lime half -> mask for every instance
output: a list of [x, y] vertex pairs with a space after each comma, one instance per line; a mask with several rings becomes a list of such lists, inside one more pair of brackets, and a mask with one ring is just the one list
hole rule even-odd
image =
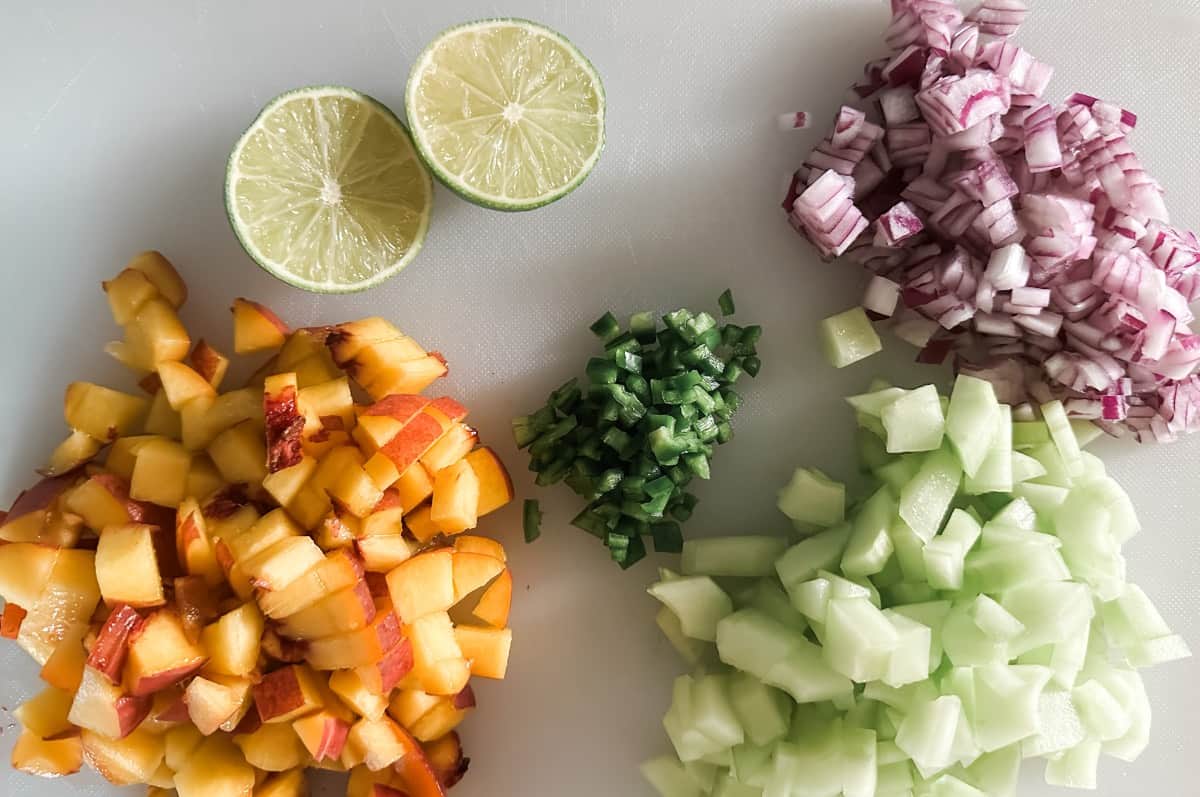
[[238, 142], [229, 159], [226, 186], [227, 211], [234, 230], [248, 254], [267, 271], [294, 286], [319, 293], [343, 293], [364, 290], [395, 274], [417, 255], [426, 234], [432, 198], [432, 182], [402, 123], [384, 105], [354, 90], [337, 87], [309, 87], [285, 93], [268, 104]]
[[541, 207], [568, 194], [586, 178], [600, 156], [604, 141], [605, 98], [601, 81], [591, 63], [563, 36], [535, 23], [514, 19], [492, 19], [467, 24], [444, 31], [420, 56], [407, 85], [406, 106], [417, 149], [440, 180], [469, 201], [496, 209], [518, 211]]

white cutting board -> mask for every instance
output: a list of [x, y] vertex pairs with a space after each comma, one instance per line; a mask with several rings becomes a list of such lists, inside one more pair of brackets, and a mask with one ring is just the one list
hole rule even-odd
[[[815, 340], [815, 321], [853, 304], [864, 280], [853, 266], [822, 264], [789, 228], [778, 206], [785, 178], [819, 134], [776, 132], [775, 115], [802, 108], [828, 119], [864, 61], [879, 54], [887, 16], [883, 0], [637, 0], [370, 2], [81, 2], [0, 5], [0, 242], [0, 290], [3, 295], [0, 413], [9, 431], [0, 452], [0, 501], [9, 501], [63, 433], [60, 394], [74, 378], [128, 384], [99, 348], [116, 333], [98, 286], [138, 250], [158, 247], [181, 268], [192, 290], [184, 316], [191, 329], [228, 350], [230, 299], [242, 294], [265, 302], [297, 326], [382, 313], [449, 358], [453, 372], [442, 388], [468, 402], [484, 437], [507, 457], [520, 494], [539, 496], [548, 512], [544, 538], [529, 548], [520, 542], [519, 513], [511, 508], [483, 525], [509, 543], [517, 579], [510, 678], [479, 688], [480, 708], [462, 729], [473, 765], [459, 797], [650, 795], [635, 765], [668, 745], [659, 723], [678, 664], [652, 622], [656, 604], [642, 591], [654, 575], [654, 558], [622, 574], [590, 536], [566, 526], [577, 503], [564, 487], [537, 491], [508, 435], [508, 418], [537, 407], [549, 390], [580, 369], [594, 344], [585, 326], [603, 312], [711, 304], [726, 286], [734, 288], [741, 320], [765, 325], [763, 375], [749, 387], [734, 442], [720, 450], [689, 533], [710, 535], [783, 531], [773, 496], [797, 463], [849, 474], [853, 419], [839, 399], [879, 373], [910, 383], [940, 377], [940, 370], [915, 366], [904, 347], [839, 373], [824, 365]], [[233, 142], [265, 102], [284, 89], [315, 83], [349, 84], [402, 111], [403, 84], [416, 54], [438, 31], [454, 23], [495, 15], [526, 16], [561, 30], [591, 58], [605, 80], [609, 105], [607, 149], [592, 177], [567, 200], [531, 214], [507, 215], [474, 208], [439, 188], [427, 247], [406, 273], [366, 295], [321, 299], [277, 283], [247, 260], [227, 226], [222, 199], [225, 160]], [[1121, 101], [1142, 115], [1134, 140], [1180, 223], [1200, 227], [1200, 160], [1195, 153], [1195, 121], [1200, 112], [1200, 1], [1042, 0], [1021, 41], [1059, 69], [1050, 91], [1056, 99], [1078, 90]], [[1132, 493], [1147, 530], [1128, 546], [1130, 571], [1195, 648], [1200, 648], [1199, 437], [1167, 448], [1102, 445], [1110, 466]], [[1151, 670], [1147, 679], [1156, 714], [1153, 744], [1138, 763], [1103, 762], [1101, 795], [1194, 795], [1200, 737], [1200, 659]], [[0, 766], [0, 795], [130, 794], [86, 775], [49, 784], [13, 773]], [[35, 667], [12, 645], [0, 646], [0, 705], [10, 709], [38, 689]], [[17, 729], [0, 710], [0, 755], [6, 760]], [[1023, 795], [1051, 795], [1035, 768]]]

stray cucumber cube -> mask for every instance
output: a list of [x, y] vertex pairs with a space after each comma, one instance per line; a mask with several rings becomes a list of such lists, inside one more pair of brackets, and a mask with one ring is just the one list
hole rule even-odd
[[820, 326], [820, 335], [826, 359], [835, 368], [843, 368], [882, 351], [882, 343], [865, 312], [861, 307], [856, 307], [837, 315], [824, 319]]

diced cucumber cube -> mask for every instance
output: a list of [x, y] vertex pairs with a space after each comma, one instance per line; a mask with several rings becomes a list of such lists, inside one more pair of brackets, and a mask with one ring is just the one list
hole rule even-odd
[[[707, 754], [700, 759], [700, 763], [711, 765], [716, 767], [718, 771], [728, 770], [732, 764], [732, 756], [731, 749], [727, 748], [723, 748]], [[687, 762], [691, 764], [696, 762]]]
[[[892, 741], [881, 741], [877, 742], [877, 751], [876, 756], [877, 762], [880, 768], [897, 763], [903, 763], [907, 764], [909, 760], [909, 756], [905, 753]], [[896, 790], [887, 787], [881, 782], [879, 786], [880, 790], [885, 791]], [[911, 786], [911, 777], [909, 777], [908, 782]]]
[[909, 391], [899, 387], [889, 386], [867, 393], [849, 397], [845, 400], [858, 412], [878, 418], [882, 415], [883, 409], [898, 399], [906, 395]]
[[927, 792], [928, 797], [990, 797], [987, 794], [954, 776], [945, 773], [929, 784]]
[[973, 729], [976, 743], [983, 752], [991, 752], [1015, 743], [1038, 732], [1039, 726], [1039, 698], [1052, 673], [1049, 668], [1030, 665], [1015, 665], [995, 664], [978, 668], [975, 673], [976, 713]]
[[[960, 374], [956, 379], [951, 395], [945, 422], [946, 434], [959, 458], [964, 473], [969, 479], [975, 476], [991, 452], [998, 427], [1001, 411], [1012, 417], [1009, 411], [1001, 408], [991, 383], [981, 379]], [[1011, 465], [1010, 457], [1001, 457], [1007, 462]], [[1003, 453], [1010, 451], [1011, 441]]]
[[785, 589], [790, 590], [793, 586], [812, 579], [819, 570], [833, 567], [841, 560], [852, 530], [849, 525], [842, 525], [803, 540], [787, 550], [776, 563], [776, 570]]
[[679, 618], [682, 630], [688, 637], [705, 641], [715, 641], [717, 624], [720, 620], [733, 612], [732, 599], [708, 576], [694, 576], [659, 582], [649, 587], [648, 592], [673, 611]]
[[832, 585], [828, 579], [822, 578], [818, 578], [795, 585], [789, 592], [791, 605], [804, 616], [811, 620], [822, 624], [826, 622], [828, 603], [832, 595]]
[[1070, 572], [1058, 550], [1050, 546], [1030, 543], [990, 547], [985, 546], [968, 554], [966, 564], [966, 577], [972, 587], [980, 592], [997, 593], [1022, 585], [1065, 580], [1070, 578]]
[[778, 493], [778, 509], [797, 523], [825, 528], [835, 526], [843, 522], [845, 514], [845, 488], [843, 484], [834, 481], [818, 470], [798, 468], [789, 483]]
[[882, 679], [887, 672], [890, 660], [899, 642], [899, 636], [895, 628], [882, 613], [866, 597], [830, 599], [828, 606], [825, 637], [822, 652], [827, 663], [836, 671], [856, 682], [862, 683]]
[[1124, 708], [1119, 700], [1098, 680], [1092, 679], [1076, 687], [1072, 693], [1072, 699], [1089, 737], [1105, 742], [1121, 738], [1128, 732], [1132, 722], [1132, 717]]
[[962, 588], [966, 553], [961, 544], [943, 536], [938, 536], [929, 541], [923, 549], [923, 560], [929, 586], [939, 590], [957, 590]]
[[883, 466], [892, 461], [892, 457], [887, 453], [885, 444], [881, 436], [861, 427], [856, 427], [856, 437], [858, 460], [861, 468], [865, 470], [872, 470]]
[[840, 735], [840, 726], [833, 728], [815, 728], [801, 739], [795, 742], [782, 742], [776, 747], [773, 772], [763, 792], [763, 797], [789, 797], [794, 794], [808, 794], [824, 797], [834, 797], [842, 792], [842, 777], [839, 750]]
[[969, 552], [980, 538], [982, 531], [979, 521], [969, 513], [961, 509], [953, 510], [939, 537], [958, 543], [965, 552]]
[[889, 659], [882, 681], [891, 687], [900, 687], [923, 680], [928, 677], [931, 670], [930, 654], [932, 641], [932, 629], [902, 614], [889, 610], [884, 610], [882, 614], [892, 626], [897, 635], [897, 643]]
[[794, 703], [785, 693], [763, 683], [755, 677], [746, 673], [739, 673], [734, 676], [730, 686], [730, 697], [732, 705], [749, 741], [760, 747], [764, 747], [784, 736], [789, 729]]
[[746, 577], [762, 576], [774, 573], [774, 563], [788, 546], [782, 537], [759, 536], [727, 537], [688, 540], [684, 542], [681, 561], [681, 569], [685, 575], [700, 575]]
[[713, 788], [721, 768], [718, 765], [700, 760], [683, 763], [684, 770], [700, 788], [707, 795]]
[[694, 726], [692, 704], [694, 681], [689, 675], [678, 676], [674, 683], [672, 704], [663, 718], [663, 726], [680, 760], [685, 762], [699, 760], [706, 756], [723, 750], [720, 745], [707, 737]]
[[1085, 486], [1102, 480], [1107, 477], [1107, 472], [1103, 461], [1095, 455], [1086, 451], [1082, 451], [1081, 456], [1083, 464], [1083, 472], [1077, 480], [1078, 485]]
[[[905, 756], [904, 760], [885, 763], [881, 761], [878, 767], [876, 793], [880, 795], [891, 795], [907, 791], [910, 793], [914, 784], [911, 765]], [[880, 751], [884, 745], [879, 744]]]
[[1085, 739], [1085, 731], [1070, 690], [1046, 688], [1039, 697], [1038, 706], [1038, 732], [1024, 739], [1020, 744], [1023, 757], [1051, 756], [1075, 746]]
[[1015, 462], [1012, 441], [1012, 411], [1006, 406], [1001, 405], [995, 408], [996, 421], [990, 446], [974, 475], [965, 477], [963, 489], [967, 494], [979, 495], [991, 492], [1009, 492], [1017, 480], [1014, 471]]
[[1061, 401], [1056, 400], [1042, 405], [1041, 409], [1044, 421], [1050, 434], [1051, 439], [1067, 469], [1068, 473], [1073, 477], [1083, 474], [1082, 462], [1080, 446]]
[[1191, 657], [1192, 653], [1189, 646], [1182, 636], [1173, 634], [1140, 642], [1124, 647], [1123, 651], [1129, 664], [1135, 667], [1142, 668], [1154, 666]]
[[672, 756], [661, 756], [641, 764], [641, 773], [661, 797], [702, 797], [705, 793], [688, 775], [679, 760]]
[[1039, 516], [1052, 517], [1067, 499], [1070, 491], [1066, 488], [1030, 482], [1026, 482], [1013, 486], [1012, 493], [1028, 502]]
[[713, 649], [711, 644], [688, 636], [684, 633], [679, 618], [670, 608], [663, 605], [656, 614], [656, 623], [669, 642], [689, 666], [696, 667], [707, 655]]
[[1094, 790], [1097, 786], [1097, 772], [1102, 743], [1088, 740], [1066, 751], [1059, 757], [1048, 760], [1045, 769], [1045, 780], [1049, 785]]
[[1062, 487], [1072, 487], [1075, 481], [1066, 462], [1064, 461], [1058, 448], [1052, 443], [1043, 443], [1028, 449], [1028, 454], [1042, 465], [1047, 473], [1033, 481]]
[[1014, 413], [1013, 424], [1013, 444], [1016, 449], [1030, 449], [1051, 442], [1049, 430], [1044, 422], [1037, 420], [1028, 420], [1017, 418]]
[[772, 767], [773, 746], [759, 746], [748, 743], [735, 747], [732, 751], [733, 765], [730, 772], [739, 782], [761, 788], [765, 786], [769, 778]]
[[998, 641], [1007, 642], [1016, 638], [1025, 631], [1025, 626], [999, 603], [987, 595], [980, 595], [970, 605], [969, 613], [978, 628], [991, 638]]
[[1133, 670], [1113, 669], [1098, 677], [1120, 702], [1123, 709], [1130, 716], [1130, 727], [1124, 736], [1104, 743], [1102, 749], [1104, 753], [1127, 762], [1135, 761], [1148, 746], [1151, 723], [1151, 709], [1148, 697], [1140, 674]]
[[1014, 483], [1021, 483], [1040, 478], [1048, 473], [1045, 468], [1037, 459], [1017, 451], [1013, 451], [1011, 457], [1012, 478]]
[[911, 582], [924, 582], [927, 577], [924, 563], [923, 552], [926, 541], [920, 537], [900, 518], [896, 518], [888, 529], [904, 579]]
[[993, 638], [980, 629], [971, 616], [971, 603], [961, 603], [956, 605], [947, 616], [942, 628], [941, 639], [946, 654], [955, 667], [979, 667], [995, 664], [1003, 664], [1011, 659], [1010, 646], [1007, 641]]
[[1131, 500], [1126, 492], [1116, 481], [1109, 476], [1081, 487], [1080, 492], [1108, 510], [1111, 516], [1110, 532], [1121, 545], [1131, 539], [1142, 529]]
[[1080, 448], [1084, 448], [1097, 439], [1104, 436], [1104, 431], [1094, 421], [1083, 419], [1070, 419], [1070, 425]]
[[886, 487], [878, 490], [859, 509], [853, 523], [853, 529], [841, 562], [841, 570], [851, 576], [865, 576], [874, 575], [881, 572], [895, 550], [888, 530], [899, 507]]
[[1074, 685], [1087, 657], [1091, 634], [1100, 634], [1095, 619], [1086, 631], [1050, 646], [1050, 656], [1048, 664], [1054, 671], [1053, 681], [1058, 687], [1069, 688]]
[[723, 774], [717, 779], [716, 784], [712, 792], [712, 797], [762, 797], [763, 792], [761, 788], [739, 782], [728, 774]]
[[938, 772], [954, 763], [952, 751], [958, 724], [965, 721], [960, 699], [955, 696], [941, 696], [934, 700], [914, 705], [899, 726], [895, 742], [912, 760], [922, 774]]
[[982, 755], [966, 768], [965, 773], [967, 780], [991, 797], [1016, 797], [1022, 759], [1019, 745], [1012, 745], [996, 751]]
[[931, 384], [906, 393], [883, 407], [879, 417], [886, 432], [887, 449], [889, 453], [923, 452], [936, 450], [941, 447], [946, 428], [946, 422], [937, 388]]
[[1088, 500], [1076, 490], [1054, 515], [1056, 534], [1062, 542], [1062, 554], [1075, 579], [1089, 584], [1101, 601], [1110, 600], [1119, 596], [1125, 588], [1126, 567], [1117, 542], [1111, 533], [1111, 515], [1105, 507]]
[[959, 487], [962, 474], [960, 466], [952, 453], [944, 448], [928, 453], [916, 476], [901, 491], [899, 509], [900, 516], [921, 539], [928, 541], [936, 535]]
[[1037, 514], [1031, 504], [1023, 498], [1015, 498], [1010, 501], [989, 520], [989, 525], [1007, 526], [1020, 529], [1033, 530], [1037, 527]]
[[[1086, 635], [1095, 611], [1090, 591], [1083, 583], [1044, 581], [1026, 583], [1009, 589], [1002, 594], [1000, 604], [1024, 626], [1024, 631], [1010, 642], [1010, 651], [1014, 657], [1043, 645], [1059, 643], [1080, 635]], [[1046, 550], [1030, 546], [1030, 550]]]
[[1127, 647], [1140, 641], [1171, 635], [1172, 631], [1151, 600], [1141, 588], [1134, 584], [1127, 584], [1119, 596], [1102, 604], [1100, 610], [1106, 636], [1112, 644], [1122, 647]]
[[748, 593], [743, 608], [755, 608], [786, 626], [798, 631], [803, 631], [808, 625], [806, 618], [790, 603], [789, 597], [774, 578], [764, 578], [758, 580]]
[[884, 465], [874, 469], [873, 473], [881, 482], [889, 487], [894, 495], [898, 495], [903, 487], [915, 476], [919, 469], [921, 460], [921, 456], [909, 454], [897, 457], [892, 459]]
[[820, 648], [807, 640], [802, 633], [790, 629], [756, 610], [748, 609], [730, 615], [719, 624], [717, 632], [718, 653], [724, 663], [755, 676], [769, 685], [778, 687], [789, 693], [798, 702], [819, 702], [853, 690], [850, 681], [832, 670], [822, 661]]
[[862, 307], [855, 307], [844, 312], [822, 320], [820, 324], [820, 337], [827, 361], [835, 368], [843, 368], [877, 353], [882, 350], [882, 343], [879, 337]]
[[696, 680], [692, 692], [692, 714], [694, 727], [723, 748], [730, 748], [744, 742], [744, 730], [734, 710], [730, 697], [731, 677], [724, 675], [706, 675]]
[[822, 570], [817, 573], [818, 577], [828, 580], [831, 585], [831, 598], [850, 598], [865, 597], [878, 609], [881, 605], [881, 599], [879, 594], [871, 580], [866, 578], [853, 578], [840, 576], [826, 570]]
[[877, 743], [876, 734], [873, 729], [843, 726], [840, 741], [840, 754], [842, 773], [842, 792], [845, 797], [875, 797], [877, 785], [878, 766], [877, 761]]

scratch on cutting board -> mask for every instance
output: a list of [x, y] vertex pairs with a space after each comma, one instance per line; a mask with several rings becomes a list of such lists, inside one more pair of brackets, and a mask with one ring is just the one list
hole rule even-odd
[[388, 13], [384, 2], [378, 2], [377, 7], [383, 18], [385, 23], [391, 34], [396, 45], [403, 48], [404, 44], [401, 40], [399, 34]]
[[34, 124], [29, 138], [24, 147], [28, 148], [31, 142], [39, 133], [45, 123], [66, 97], [73, 86], [85, 73], [101, 54], [100, 49], [90, 56], [87, 60], [61, 87], [51, 103]]

